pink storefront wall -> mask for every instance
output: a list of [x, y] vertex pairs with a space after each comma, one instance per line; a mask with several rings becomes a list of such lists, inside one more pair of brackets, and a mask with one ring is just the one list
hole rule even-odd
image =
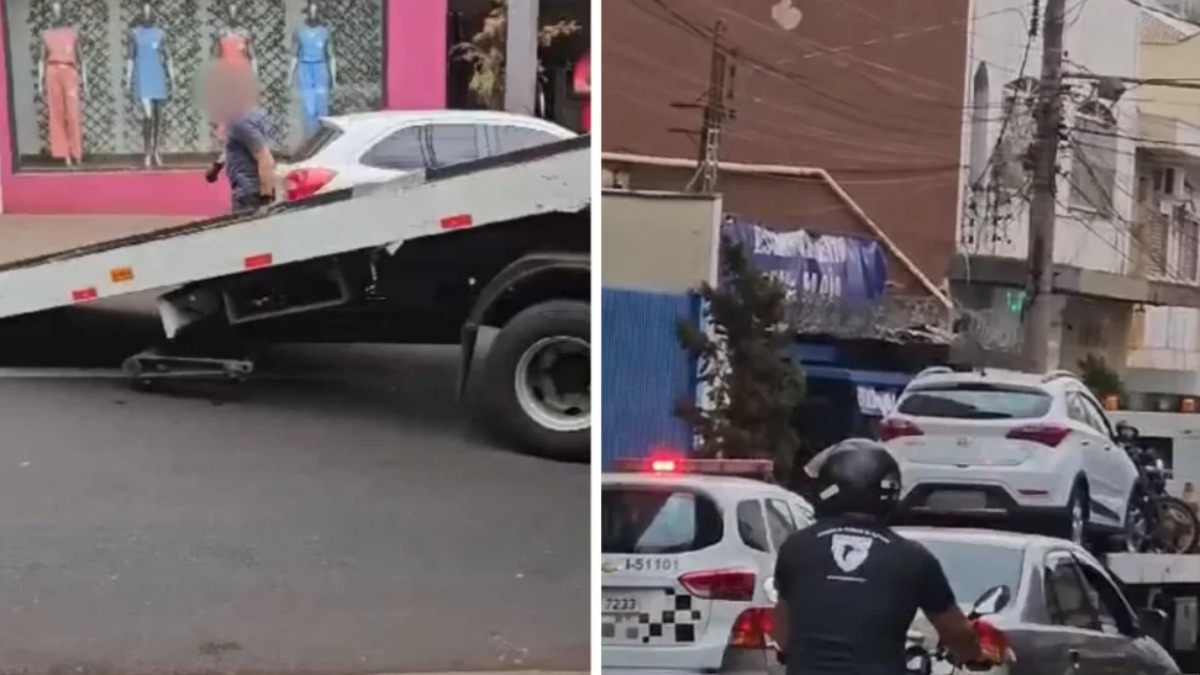
[[[209, 184], [204, 181], [203, 170], [53, 173], [14, 172], [8, 84], [8, 78], [0, 77], [0, 170], [0, 211], [17, 214], [103, 214], [208, 216], [226, 212], [229, 208], [228, 189], [223, 183]], [[446, 31], [447, 0], [385, 0], [387, 4], [385, 105], [389, 109], [432, 109], [446, 107]], [[7, 32], [4, 25], [4, 0], [0, 0], [0, 73], [7, 72]]]

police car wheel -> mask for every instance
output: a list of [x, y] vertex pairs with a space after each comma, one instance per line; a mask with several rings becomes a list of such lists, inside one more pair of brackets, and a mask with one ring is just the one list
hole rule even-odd
[[487, 422], [523, 450], [546, 457], [568, 461], [587, 462], [590, 458], [590, 308], [586, 302], [557, 300], [535, 305], [520, 312], [502, 328], [492, 345], [485, 364], [485, 395], [490, 412]]

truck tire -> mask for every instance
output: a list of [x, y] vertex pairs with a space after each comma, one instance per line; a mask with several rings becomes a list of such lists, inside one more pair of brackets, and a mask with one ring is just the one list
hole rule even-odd
[[[484, 397], [490, 413], [487, 422], [499, 433], [528, 453], [565, 461], [584, 462], [590, 460], [590, 308], [586, 302], [555, 300], [535, 305], [520, 312], [503, 327], [493, 343], [485, 363]], [[547, 372], [552, 365], [567, 380], [564, 392], [557, 392], [563, 378], [552, 380]]]

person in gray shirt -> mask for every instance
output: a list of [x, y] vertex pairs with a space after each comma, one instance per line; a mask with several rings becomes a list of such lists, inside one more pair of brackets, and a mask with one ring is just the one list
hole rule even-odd
[[257, 104], [257, 87], [252, 78], [237, 73], [228, 75], [228, 85], [223, 94], [222, 109], [225, 126], [224, 150], [221, 157], [210, 169], [207, 176], [208, 182], [214, 182], [223, 167], [230, 183], [232, 208], [234, 213], [248, 211], [268, 206], [274, 202], [275, 160], [269, 146], [269, 139], [273, 130], [272, 118]]

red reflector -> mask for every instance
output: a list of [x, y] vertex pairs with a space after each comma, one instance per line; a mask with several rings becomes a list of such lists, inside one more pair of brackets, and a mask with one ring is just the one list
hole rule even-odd
[[744, 611], [738, 616], [730, 635], [729, 646], [739, 648], [764, 649], [767, 645], [766, 638], [774, 631], [774, 613], [772, 608], [752, 608]]
[[894, 418], [890, 418], [883, 421], [880, 428], [879, 437], [880, 441], [888, 441], [896, 438], [912, 436], [920, 436], [925, 434], [915, 423], [907, 420]]
[[71, 297], [74, 302], [83, 302], [93, 300], [98, 297], [98, 293], [96, 287], [89, 287], [87, 288], [75, 290], [71, 292]]
[[750, 601], [754, 596], [756, 576], [753, 570], [727, 569], [686, 573], [679, 578], [680, 583], [694, 596], [717, 600]]
[[251, 256], [245, 258], [244, 263], [244, 268], [248, 270], [270, 266], [273, 262], [273, 256], [269, 253], [264, 253]]
[[310, 197], [316, 194], [333, 180], [337, 173], [331, 170], [316, 168], [294, 169], [285, 176], [285, 185], [286, 201], [294, 201]]
[[456, 214], [458, 215], [449, 216], [441, 219], [440, 224], [442, 229], [455, 229], [469, 227], [473, 224], [473, 217], [469, 214]]
[[1013, 429], [1006, 434], [1007, 439], [1029, 441], [1041, 444], [1052, 448], [1057, 446], [1070, 434], [1070, 428], [1060, 426], [1035, 424], [1022, 426]]

